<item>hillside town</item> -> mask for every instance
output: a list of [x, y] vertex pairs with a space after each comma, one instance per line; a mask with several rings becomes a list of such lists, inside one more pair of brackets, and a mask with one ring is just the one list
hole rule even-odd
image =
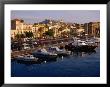
[[49, 36], [51, 36], [51, 38], [60, 38], [71, 37], [75, 36], [73, 37], [85, 35], [92, 37], [100, 37], [100, 22], [91, 22], [82, 24], [74, 23], [67, 23], [62, 20], [58, 20], [60, 21], [46, 19], [43, 21], [38, 23], [30, 24], [26, 24], [24, 20], [20, 19], [14, 19], [12, 20], [11, 21], [11, 38], [15, 39], [19, 37], [20, 36], [24, 38], [28, 36], [25, 35], [26, 32], [30, 32], [33, 33], [29, 36], [28, 37], [40, 39], [46, 38], [50, 38]]
[[[37, 58], [41, 58], [53, 59], [51, 58], [55, 59], [55, 57], [59, 56], [70, 55], [70, 51], [72, 52], [74, 51], [78, 51], [76, 52], [82, 51], [87, 52], [92, 51], [97, 47], [96, 43], [99, 43], [100, 33], [100, 22], [92, 22], [81, 24], [75, 23], [71, 23], [65, 22], [62, 20], [52, 20], [46, 19], [43, 21], [37, 23], [31, 24], [29, 24], [25, 23], [25, 21], [21, 19], [14, 19], [12, 20], [11, 21], [11, 55], [12, 59], [17, 59], [15, 58], [22, 60], [21, 55], [26, 55], [25, 56], [28, 54], [30, 54], [30, 56], [28, 55], [29, 58], [33, 58], [33, 56]], [[54, 51], [54, 53], [50, 53], [52, 52], [53, 49]], [[26, 61], [27, 56], [26, 59], [24, 56], [23, 57]], [[48, 51], [51, 49], [51, 50], [49, 53]], [[33, 61], [36, 63], [36, 60]], [[40, 52], [39, 50], [40, 48]], [[63, 49], [65, 50], [62, 50]]]

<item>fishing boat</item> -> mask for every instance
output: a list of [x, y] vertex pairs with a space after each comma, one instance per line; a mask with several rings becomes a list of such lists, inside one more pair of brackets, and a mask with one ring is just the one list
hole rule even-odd
[[57, 58], [57, 54], [49, 52], [44, 48], [40, 49], [37, 50], [32, 53], [33, 56], [38, 58], [41, 59], [50, 59]]

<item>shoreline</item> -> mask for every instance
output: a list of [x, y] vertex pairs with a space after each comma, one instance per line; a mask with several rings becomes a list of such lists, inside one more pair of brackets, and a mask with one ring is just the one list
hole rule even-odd
[[[14, 58], [15, 60], [18, 55], [27, 54], [32, 54], [32, 52], [38, 49], [43, 47], [43, 48], [47, 49], [48, 47], [55, 46], [59, 46], [57, 47], [63, 46], [64, 47], [66, 43], [69, 43], [67, 42], [72, 41], [69, 37], [67, 40], [67, 37], [65, 42], [65, 39], [59, 42], [58, 41], [57, 39], [56, 42], [57, 43], [51, 44], [47, 44], [43, 43], [45, 44], [40, 45], [37, 47], [36, 47], [29, 49], [25, 50], [13, 51], [11, 53], [11, 57], [12, 61]], [[100, 47], [100, 44], [98, 44], [98, 47]], [[51, 42], [51, 41], [52, 40], [48, 41]], [[63, 43], [62, 44], [62, 42], [63, 42]]]

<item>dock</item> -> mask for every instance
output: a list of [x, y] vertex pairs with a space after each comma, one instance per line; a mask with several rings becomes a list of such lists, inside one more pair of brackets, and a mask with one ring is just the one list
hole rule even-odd
[[60, 47], [61, 46], [65, 46], [65, 43], [59, 43], [55, 44], [49, 45], [51, 44], [47, 45], [45, 45], [33, 48], [25, 50], [16, 51], [12, 51], [11, 54], [11, 59], [15, 59], [18, 55], [27, 54], [32, 54], [33, 51], [38, 50], [38, 49], [43, 47], [43, 48], [47, 49], [47, 48], [52, 46], [56, 46]]

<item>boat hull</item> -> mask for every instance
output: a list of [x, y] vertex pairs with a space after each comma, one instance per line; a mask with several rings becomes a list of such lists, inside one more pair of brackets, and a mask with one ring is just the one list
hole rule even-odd
[[89, 52], [95, 50], [95, 48], [98, 46], [94, 46], [90, 45], [92, 46], [87, 45], [77, 46], [71, 46], [67, 45], [65, 48], [68, 50], [72, 51], [83, 52]]
[[67, 52], [68, 53], [64, 52], [57, 52], [57, 55], [60, 56], [69, 56], [71, 54]]
[[36, 53], [32, 53], [34, 57], [44, 59], [50, 59], [57, 58], [57, 55], [53, 55], [43, 54]]
[[34, 64], [39, 63], [38, 59], [32, 59], [34, 60], [28, 59], [17, 59], [18, 64], [19, 63], [30, 64]]

